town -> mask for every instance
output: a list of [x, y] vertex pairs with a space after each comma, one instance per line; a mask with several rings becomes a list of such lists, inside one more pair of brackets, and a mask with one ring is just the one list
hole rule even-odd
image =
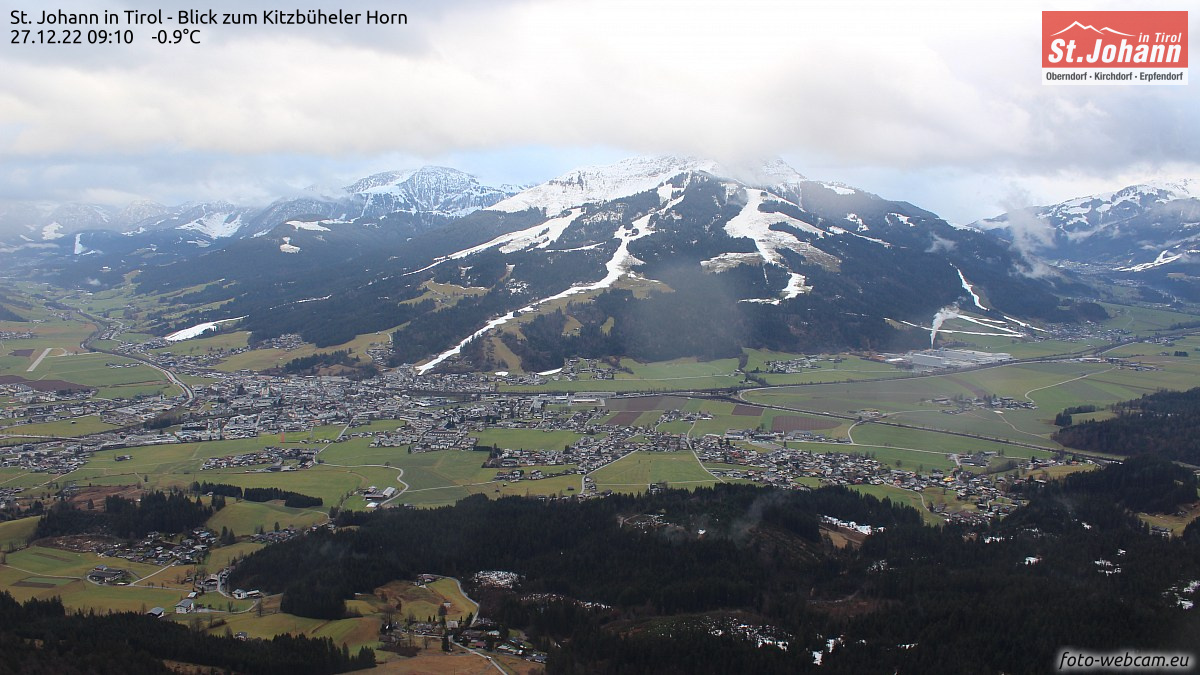
[[[927, 505], [929, 510], [951, 520], [983, 522], [1010, 512], [1020, 503], [1005, 496], [1011, 475], [987, 470], [996, 453], [950, 452], [953, 469], [892, 466], [846, 444], [845, 450], [829, 451], [828, 444], [845, 444], [849, 440], [806, 430], [727, 429], [722, 433], [667, 433], [659, 428], [677, 422], [694, 425], [712, 419], [711, 413], [666, 409], [653, 423], [636, 424], [638, 413], [622, 412], [622, 401], [644, 399], [645, 394], [604, 392], [546, 393], [506, 393], [500, 387], [611, 378], [619, 364], [589, 359], [569, 359], [561, 370], [526, 375], [462, 373], [421, 375], [416, 367], [399, 367], [372, 378], [217, 371], [212, 367], [226, 351], [195, 356], [173, 355], [166, 340], [154, 339], [141, 343], [121, 342], [115, 351], [174, 373], [206, 378], [203, 382], [174, 397], [156, 396], [130, 400], [95, 398], [95, 391], [36, 391], [26, 384], [2, 384], [3, 392], [23, 404], [3, 411], [13, 425], [70, 420], [90, 414], [117, 428], [74, 438], [49, 438], [17, 444], [0, 453], [0, 465], [64, 477], [84, 466], [96, 453], [140, 447], [279, 436], [281, 444], [264, 444], [257, 451], [206, 458], [199, 470], [234, 470], [257, 473], [304, 471], [320, 464], [322, 448], [354, 438], [368, 438], [372, 448], [393, 448], [404, 453], [488, 451], [480, 456], [480, 467], [494, 469], [494, 482], [506, 484], [575, 475], [580, 479], [569, 491], [574, 498], [604, 497], [612, 492], [598, 485], [591, 474], [634, 453], [691, 453], [714, 481], [746, 481], [788, 489], [808, 489], [814, 485], [888, 485], [915, 493], [936, 487], [970, 508], [948, 508], [945, 502]], [[512, 448], [481, 444], [479, 437], [492, 429], [572, 433], [576, 439], [559, 448]], [[1001, 410], [1036, 407], [1004, 396], [983, 395], [974, 397], [939, 397], [929, 402], [954, 415], [978, 408]], [[964, 367], [1007, 360], [1008, 356], [942, 349], [925, 367]], [[405, 506], [401, 486], [372, 486], [360, 491], [368, 509]], [[842, 357], [810, 356], [768, 363], [767, 372], [789, 374], [813, 368], [823, 359], [840, 364]], [[294, 349], [301, 345], [298, 336], [286, 335], [263, 344], [260, 348]], [[1043, 458], [1012, 464], [1011, 469], [1033, 469], [1071, 460]], [[313, 439], [314, 429], [342, 427], [330, 442]], [[22, 498], [19, 489], [6, 489], [0, 498], [10, 503]], [[865, 422], [882, 417], [876, 410], [861, 410], [856, 418]], [[109, 327], [104, 336], [118, 340], [122, 330]], [[1131, 368], [1140, 365], [1110, 358], [1113, 364]], [[822, 451], [807, 451], [804, 444], [823, 444]], [[647, 481], [647, 491], [662, 487]]]

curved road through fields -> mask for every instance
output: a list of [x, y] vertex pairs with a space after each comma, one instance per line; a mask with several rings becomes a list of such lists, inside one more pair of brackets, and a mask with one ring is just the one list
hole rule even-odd
[[80, 344], [81, 348], [89, 351], [108, 354], [137, 361], [158, 371], [166, 377], [170, 383], [180, 388], [186, 398], [185, 405], [193, 402], [196, 397], [193, 389], [181, 380], [171, 371], [158, 365], [143, 357], [133, 354], [124, 354], [96, 347], [94, 343], [107, 328], [111, 327], [112, 323], [106, 320], [76, 308], [70, 308], [96, 325], [97, 329]]

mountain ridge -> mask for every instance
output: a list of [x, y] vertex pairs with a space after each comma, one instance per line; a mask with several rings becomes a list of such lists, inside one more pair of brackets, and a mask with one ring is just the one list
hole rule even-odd
[[[210, 264], [199, 270], [177, 266], [142, 274], [141, 283], [156, 292], [241, 277], [222, 315], [197, 313], [186, 318], [198, 322], [245, 315], [242, 327], [264, 337], [297, 331], [321, 345], [336, 344], [357, 333], [402, 327], [392, 339], [398, 359], [434, 367], [486, 360], [485, 347], [500, 339], [530, 367], [549, 369], [567, 352], [719, 356], [744, 343], [790, 350], [928, 343], [930, 317], [958, 304], [987, 314], [1010, 336], [1026, 329], [1009, 316], [1053, 317], [1057, 302], [1049, 282], [1019, 275], [1014, 255], [988, 235], [949, 224], [931, 212], [839, 184], [810, 180], [777, 160], [739, 172], [743, 180], [711, 160], [670, 157], [639, 158], [571, 171], [494, 205], [401, 240], [380, 229], [357, 232], [378, 237], [370, 250], [355, 247], [342, 225], [296, 222], [208, 255]], [[305, 284], [284, 276], [262, 263], [282, 254], [304, 268]], [[665, 324], [709, 326], [700, 334], [663, 341]], [[429, 287], [476, 289], [448, 303]], [[565, 321], [568, 316], [581, 326], [568, 335], [542, 324]], [[355, 267], [326, 276], [333, 255]], [[274, 294], [269, 304], [252, 296], [266, 283]], [[383, 175], [369, 189], [404, 177]], [[257, 260], [256, 281], [244, 276]], [[298, 305], [285, 301], [327, 297]]]

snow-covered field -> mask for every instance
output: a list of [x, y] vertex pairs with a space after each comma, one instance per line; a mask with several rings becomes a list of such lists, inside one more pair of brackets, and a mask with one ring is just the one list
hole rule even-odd
[[206, 332], [215, 330], [219, 324], [236, 321], [246, 317], [239, 317], [203, 323], [184, 329], [174, 332], [164, 337], [163, 339], [170, 342], [177, 342], [197, 337]]

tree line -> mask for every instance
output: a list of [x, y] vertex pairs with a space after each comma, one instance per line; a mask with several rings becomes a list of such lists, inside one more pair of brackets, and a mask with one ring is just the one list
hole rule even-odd
[[250, 487], [244, 488], [234, 485], [193, 481], [190, 488], [192, 493], [199, 495], [211, 494], [254, 502], [265, 502], [275, 500], [283, 500], [285, 506], [293, 508], [309, 508], [323, 506], [323, 499], [275, 487]]
[[1051, 437], [1063, 445], [1081, 450], [1127, 456], [1142, 453], [1148, 453], [1192, 464], [1200, 464], [1200, 387], [1180, 392], [1158, 392], [1112, 405], [1116, 417], [1100, 421], [1088, 421], [1060, 429]]
[[[1059, 647], [1185, 649], [1200, 626], [1197, 616], [1180, 608], [1168, 591], [1200, 576], [1200, 526], [1193, 525], [1173, 541], [1151, 535], [1133, 513], [1153, 494], [1195, 498], [1195, 482], [1158, 457], [1118, 464], [1047, 486], [1023, 480], [1013, 490], [1029, 502], [1012, 516], [987, 526], [926, 526], [916, 511], [837, 487], [799, 493], [736, 485], [587, 501], [467, 498], [454, 506], [430, 510], [339, 514], [338, 524], [355, 528], [307, 535], [257, 552], [235, 570], [232, 584], [284, 591], [289, 609], [332, 619], [343, 614], [345, 597], [427, 571], [468, 580], [477, 570], [502, 569], [522, 575], [516, 589], [472, 588], [482, 615], [524, 631], [536, 645], [550, 651], [549, 673], [636, 672], [1033, 672], [1047, 669]], [[858, 547], [835, 548], [820, 535], [820, 514], [883, 527]], [[774, 627], [791, 637], [786, 651], [715, 630], [713, 620]], [[811, 656], [840, 635], [843, 642], [816, 667]], [[1103, 575], [1100, 560], [1110, 560], [1121, 572]]]
[[365, 646], [353, 655], [344, 645], [339, 648], [331, 639], [281, 635], [269, 640], [253, 639], [245, 640], [193, 631], [181, 624], [131, 612], [100, 614], [68, 613], [59, 598], [44, 600], [32, 599], [20, 604], [6, 591], [1, 591], [0, 601], [0, 673], [109, 673], [116, 675], [131, 673], [172, 673], [177, 671], [166, 666], [164, 660], [193, 664], [227, 672], [318, 675], [371, 668], [375, 665], [374, 652]]
[[200, 527], [218, 510], [224, 506], [224, 499], [214, 499], [212, 505], [206, 505], [198, 498], [194, 501], [182, 492], [174, 490], [168, 493], [157, 491], [144, 494], [138, 502], [115, 495], [104, 498], [103, 510], [80, 509], [69, 502], [61, 501], [46, 510], [36, 527], [34, 538], [90, 533], [104, 533], [123, 538], [139, 538], [150, 532], [174, 534]]

